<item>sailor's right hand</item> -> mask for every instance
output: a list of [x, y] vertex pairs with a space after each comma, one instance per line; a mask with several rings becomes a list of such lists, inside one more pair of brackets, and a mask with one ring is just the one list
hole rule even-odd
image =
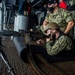
[[45, 28], [48, 23], [45, 19], [43, 22], [43, 27]]
[[43, 25], [47, 25], [48, 22], [45, 20], [43, 21]]

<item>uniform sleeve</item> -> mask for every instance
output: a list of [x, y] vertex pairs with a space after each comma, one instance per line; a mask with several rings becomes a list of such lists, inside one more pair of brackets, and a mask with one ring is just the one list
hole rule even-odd
[[42, 24], [40, 27], [40, 29], [44, 34], [44, 29]]
[[49, 22], [49, 14], [48, 12], [45, 18], [46, 21]]
[[67, 44], [66, 42], [66, 38], [63, 36], [61, 37], [57, 40], [53, 46], [50, 45], [52, 44], [48, 43], [50, 42], [46, 43], [46, 49], [48, 54], [51, 55], [56, 55], [57, 54], [65, 48]]
[[68, 11], [65, 10], [63, 14], [64, 16], [65, 21], [68, 22], [72, 20], [73, 20], [72, 14]]

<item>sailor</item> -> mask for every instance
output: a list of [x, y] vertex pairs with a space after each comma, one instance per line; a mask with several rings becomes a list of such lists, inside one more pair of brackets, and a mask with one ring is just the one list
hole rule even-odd
[[[67, 35], [62, 32], [61, 32], [60, 28], [57, 23], [51, 22], [52, 23], [48, 23], [45, 28], [45, 30], [44, 30], [47, 36], [49, 36], [49, 38], [46, 38], [46, 44], [45, 42], [46, 48], [46, 52], [47, 50], [48, 55], [56, 55], [62, 51], [63, 50], [71, 50], [72, 46], [72, 41]], [[37, 43], [39, 44], [43, 44], [41, 40], [38, 40]]]
[[27, 16], [29, 15], [31, 11], [30, 0], [23, 0], [19, 7], [18, 12], [19, 14]]
[[[73, 54], [74, 53], [75, 53], [74, 49], [73, 51], [72, 51], [73, 45], [72, 40], [65, 34], [60, 30], [60, 28], [57, 23], [51, 22], [52, 23], [48, 23], [46, 26], [44, 31], [47, 37], [45, 40], [41, 39], [40, 38], [37, 42], [38, 45], [28, 45], [30, 46], [29, 48], [27, 44], [27, 48], [24, 50], [26, 51], [30, 50], [28, 49], [30, 48], [33, 55], [33, 56], [39, 53], [45, 58], [49, 61], [51, 62], [56, 61], [60, 61], [65, 60], [61, 57], [66, 57], [70, 55], [67, 55], [68, 52]], [[28, 57], [24, 57], [25, 59]], [[72, 52], [70, 52], [71, 50]]]
[[47, 24], [44, 30], [45, 35], [48, 36], [43, 40], [44, 39], [39, 39], [37, 42], [38, 45], [32, 45], [30, 44], [25, 46], [28, 47], [24, 50], [25, 54], [24, 53], [25, 57], [23, 55], [23, 57], [26, 63], [27, 58], [27, 54], [29, 49], [30, 49], [34, 57], [36, 54], [41, 54], [44, 58], [50, 62], [58, 61], [62, 61], [66, 59], [63, 58], [66, 57], [64, 58], [73, 57], [74, 56], [75, 58], [75, 52], [73, 42], [70, 37], [63, 33], [60, 28], [58, 24], [54, 22], [51, 22]]
[[71, 13], [68, 11], [64, 9], [60, 8], [59, 9], [59, 4], [58, 0], [50, 0], [48, 6], [48, 11], [49, 11], [46, 16], [42, 26], [40, 28], [43, 33], [44, 33], [44, 29], [48, 22], [53, 22], [57, 23], [60, 27], [60, 28], [62, 31], [63, 32], [71, 37], [75, 36], [74, 35], [73, 26], [74, 28], [74, 20]]

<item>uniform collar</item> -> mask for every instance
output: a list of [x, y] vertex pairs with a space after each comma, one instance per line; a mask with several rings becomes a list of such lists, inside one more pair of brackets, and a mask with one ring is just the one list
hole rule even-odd
[[58, 8], [58, 10], [52, 14], [55, 15], [59, 14], [59, 13], [61, 9], [62, 8]]

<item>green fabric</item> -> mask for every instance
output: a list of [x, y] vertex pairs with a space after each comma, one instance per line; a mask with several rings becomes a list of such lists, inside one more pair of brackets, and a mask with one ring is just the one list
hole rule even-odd
[[[58, 11], [52, 14], [50, 13], [47, 14], [45, 19], [49, 22], [53, 22], [57, 23], [60, 27], [61, 31], [63, 31], [64, 32], [67, 26], [69, 21], [73, 20], [72, 14], [68, 11], [64, 9], [60, 8], [59, 7]], [[73, 29], [70, 33], [70, 36], [73, 36]], [[44, 31], [43, 28], [44, 27], [41, 27], [41, 31]]]
[[51, 55], [55, 55], [59, 53], [60, 51], [65, 50], [70, 50], [72, 45], [72, 42], [69, 37], [68, 37], [64, 35], [62, 35], [59, 39], [58, 38], [52, 46], [52, 41], [46, 43], [46, 49], [48, 54]]

